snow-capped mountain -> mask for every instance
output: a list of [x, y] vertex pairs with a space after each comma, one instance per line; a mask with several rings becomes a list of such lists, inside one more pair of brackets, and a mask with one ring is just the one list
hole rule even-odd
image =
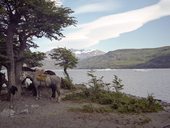
[[105, 52], [98, 50], [91, 50], [79, 49], [81, 50], [77, 49], [71, 49], [71, 50], [76, 56], [77, 57], [80, 59], [85, 59], [91, 57], [105, 54]]
[[[76, 56], [79, 60], [85, 59], [88, 58], [95, 56], [101, 55], [105, 54], [105, 52], [98, 50], [92, 50], [78, 49], [71, 49], [71, 50]], [[52, 55], [53, 50], [53, 49], [47, 52], [46, 53], [46, 58], [42, 61], [43, 67], [43, 68], [48, 69], [54, 69], [59, 68], [59, 67], [55, 65], [55, 60], [52, 60], [50, 56], [51, 53]]]

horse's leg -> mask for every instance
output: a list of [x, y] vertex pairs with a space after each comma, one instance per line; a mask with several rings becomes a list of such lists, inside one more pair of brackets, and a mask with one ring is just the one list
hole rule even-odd
[[2, 85], [4, 84], [1, 84], [0, 87], [0, 93], [1, 95]]
[[40, 99], [40, 90], [38, 85], [36, 88], [35, 86], [36, 93], [37, 91], [36, 100], [38, 100]]
[[56, 91], [58, 95], [57, 98], [57, 102], [60, 102], [60, 90], [56, 85], [52, 85], [51, 87], [52, 91], [52, 96], [50, 97], [55, 98], [56, 96]]
[[50, 97], [55, 98], [56, 96], [56, 87], [53, 83], [51, 86], [52, 92], [52, 96]]
[[57, 100], [57, 102], [60, 102], [60, 94], [61, 96], [60, 90], [60, 86], [59, 85], [61, 84], [58, 84], [58, 87], [56, 84], [56, 90], [58, 95]]
[[33, 96], [36, 96], [37, 98], [38, 92], [37, 94], [37, 90], [34, 84], [30, 85], [32, 86], [32, 92]]

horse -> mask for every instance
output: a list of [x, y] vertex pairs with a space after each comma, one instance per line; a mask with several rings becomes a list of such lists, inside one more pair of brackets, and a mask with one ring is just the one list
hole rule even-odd
[[0, 94], [3, 87], [7, 87], [8, 83], [8, 82], [5, 76], [5, 73], [0, 72]]
[[5, 73], [0, 72], [0, 95], [1, 93], [2, 88], [7, 89], [7, 93], [8, 95], [7, 99], [10, 100], [11, 96], [12, 95], [10, 94], [15, 95], [18, 90], [17, 87], [13, 86], [15, 85], [9, 86], [9, 84], [6, 78]]
[[32, 95], [35, 96], [37, 96], [37, 92], [35, 86], [33, 82], [33, 79], [29, 77], [26, 77], [23, 81], [22, 79], [21, 85], [22, 93], [20, 94], [24, 94], [25, 90], [28, 91], [32, 91]]
[[49, 72], [44, 72], [44, 70], [37, 69], [34, 71], [23, 71], [21, 79], [23, 80], [28, 77], [31, 78], [35, 87], [35, 89], [37, 93], [36, 99], [38, 99], [36, 100], [40, 99], [40, 88], [42, 87], [46, 87], [51, 88], [52, 92], [51, 98], [52, 97], [54, 100], [56, 96], [56, 91], [58, 95], [57, 100], [59, 103], [60, 99], [60, 90], [61, 82], [61, 78], [53, 73], [52, 74], [52, 70], [49, 75]]

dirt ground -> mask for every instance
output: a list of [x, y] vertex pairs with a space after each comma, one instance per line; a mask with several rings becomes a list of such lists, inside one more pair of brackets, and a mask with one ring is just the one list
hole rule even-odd
[[[164, 111], [156, 113], [138, 114], [130, 114], [108, 113], [92, 113], [72, 112], [71, 113], [70, 108], [79, 107], [80, 107], [85, 103], [80, 103], [68, 101], [62, 101], [59, 103], [54, 102], [56, 101], [52, 101], [46, 96], [48, 95], [42, 95], [42, 98], [38, 101], [33, 97], [29, 95], [25, 95], [20, 98], [14, 99], [14, 107], [13, 109], [9, 109], [10, 103], [6, 101], [0, 101], [0, 128], [170, 128], [170, 107], [167, 107]], [[64, 95], [64, 93], [61, 94]]]

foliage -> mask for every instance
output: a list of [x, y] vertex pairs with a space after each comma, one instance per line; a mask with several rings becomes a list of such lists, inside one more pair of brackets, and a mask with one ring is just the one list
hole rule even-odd
[[[102, 105], [107, 105], [104, 107], [108, 107], [109, 106], [112, 111], [116, 111], [122, 113], [133, 113], [152, 112], [156, 112], [164, 109], [163, 108], [157, 101], [156, 101], [152, 95], [148, 95], [148, 97], [146, 98], [139, 98], [130, 96], [125, 94], [118, 91], [117, 92], [113, 92], [106, 90], [104, 90], [102, 83], [105, 83], [101, 80], [103, 79], [97, 79], [97, 77], [93, 74], [90, 73], [91, 79], [89, 83], [89, 84], [93, 84], [88, 87], [84, 88], [83, 88], [81, 92], [75, 93], [75, 92], [66, 96], [64, 99], [67, 100], [76, 100], [80, 101], [93, 102], [98, 103]], [[83, 111], [92, 112], [97, 111], [91, 106], [86, 106], [82, 108]]]
[[104, 83], [102, 79], [103, 79], [103, 76], [99, 78], [98, 79], [96, 75], [94, 75], [94, 71], [89, 71], [88, 74], [89, 77], [91, 77], [90, 81], [88, 83], [89, 89], [88, 87], [89, 95], [95, 95], [103, 90], [104, 86]]
[[58, 49], [54, 49], [52, 54], [50, 54], [52, 59], [56, 60], [56, 65], [58, 65], [64, 68], [64, 72], [66, 76], [67, 80], [69, 80], [70, 84], [71, 82], [71, 80], [67, 71], [68, 68], [72, 69], [72, 68], [76, 67], [76, 65], [78, 62], [78, 60], [72, 52], [71, 50], [64, 48], [56, 48]]
[[[74, 25], [76, 22], [73, 17], [69, 16], [69, 15], [74, 12], [69, 8], [61, 6], [56, 6], [54, 2], [53, 1], [41, 0], [21, 0], [23, 1], [16, 0], [18, 1], [1, 0], [0, 5], [0, 7], [2, 11], [0, 11], [0, 15], [1, 19], [0, 18], [1, 23], [0, 24], [2, 32], [6, 32], [2, 30], [5, 29], [6, 24], [11, 24], [15, 25], [16, 32], [14, 33], [19, 37], [18, 39], [22, 40], [26, 39], [27, 40], [29, 45], [27, 46], [33, 46], [34, 44], [32, 41], [32, 37], [35, 36], [39, 38], [44, 36], [51, 39], [53, 38], [55, 39], [59, 39], [64, 36], [61, 32], [62, 28], [64, 28], [70, 25]], [[23, 43], [18, 40], [17, 44], [18, 42]]]
[[31, 48], [31, 47], [36, 48], [37, 44], [33, 42], [33, 38], [36, 37], [38, 38], [45, 37], [51, 40], [52, 39], [60, 40], [60, 39], [65, 36], [62, 34], [62, 29], [68, 26], [76, 24], [75, 18], [69, 15], [74, 12], [69, 8], [61, 6], [56, 6], [54, 2], [50, 0], [0, 0], [0, 33], [2, 37], [0, 40], [1, 43], [4, 38], [4, 42], [6, 46], [5, 53], [2, 54], [8, 58], [8, 66], [7, 70], [9, 71], [9, 81], [11, 85], [15, 85], [15, 79], [17, 79], [16, 74], [20, 74], [24, 56], [24, 51]]
[[114, 78], [112, 82], [113, 83], [112, 87], [114, 87], [115, 91], [118, 92], [121, 90], [122, 90], [124, 85], [123, 86], [122, 81], [119, 77], [118, 79], [118, 76], [114, 75]]
[[69, 90], [74, 88], [74, 84], [73, 84], [72, 80], [70, 80], [66, 77], [61, 79], [63, 80], [62, 81], [61, 88], [65, 89], [69, 89]]
[[67, 100], [80, 101], [89, 101], [87, 99], [89, 98], [84, 94], [86, 93], [80, 92], [73, 92], [70, 94], [66, 95], [63, 99], [63, 100]]
[[42, 66], [42, 63], [39, 61], [41, 61], [46, 57], [45, 54], [46, 53], [40, 52], [34, 52], [29, 51], [25, 52], [25, 58], [24, 63], [28, 65], [28, 67], [31, 67]]
[[162, 110], [163, 110], [162, 106], [157, 102], [156, 101], [152, 103], [151, 104], [148, 98], [136, 99], [129, 99], [129, 97], [127, 97], [119, 103], [113, 104], [118, 106], [117, 107], [118, 112], [125, 113], [133, 112], [137, 113], [146, 112], [156, 112]]
[[6, 50], [5, 42], [1, 42], [0, 40], [0, 66], [3, 66], [1, 65], [6, 66], [7, 65], [8, 59], [6, 55], [6, 53], [5, 48]]
[[52, 54], [50, 54], [52, 59], [56, 60], [56, 65], [58, 65], [65, 68], [69, 68], [71, 69], [75, 67], [76, 67], [76, 65], [78, 62], [78, 60], [72, 52], [71, 50], [64, 48], [56, 48], [58, 49], [54, 49]]

